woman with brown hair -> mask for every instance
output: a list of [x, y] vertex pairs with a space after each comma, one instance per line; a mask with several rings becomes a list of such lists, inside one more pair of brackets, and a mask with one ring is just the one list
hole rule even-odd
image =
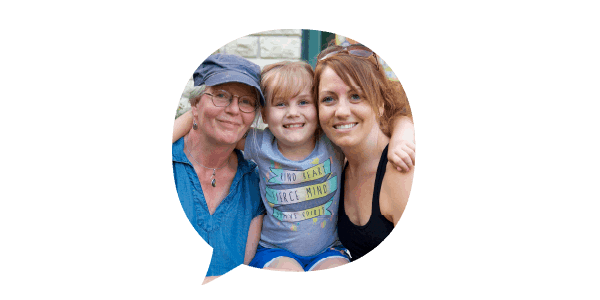
[[[338, 234], [341, 242], [350, 252], [352, 260], [356, 260], [372, 250], [386, 238], [398, 222], [408, 201], [414, 173], [414, 167], [408, 172], [399, 172], [388, 160], [388, 147], [393, 120], [405, 118], [413, 119], [406, 95], [400, 83], [391, 81], [386, 76], [374, 52], [360, 44], [345, 47], [339, 46], [328, 47], [319, 54], [316, 68], [313, 93], [318, 102], [319, 118], [321, 128], [331, 141], [341, 148], [347, 160], [342, 177], [338, 224]], [[414, 129], [402, 131], [411, 136], [404, 139], [414, 142]], [[414, 155], [414, 144], [406, 143], [405, 151]]]

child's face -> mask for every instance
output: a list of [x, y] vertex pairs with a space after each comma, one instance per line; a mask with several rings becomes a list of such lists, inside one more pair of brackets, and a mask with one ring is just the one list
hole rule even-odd
[[291, 99], [279, 99], [275, 98], [268, 104], [264, 110], [265, 119], [264, 120], [273, 134], [277, 139], [278, 145], [285, 147], [297, 147], [307, 145], [313, 138], [318, 125], [318, 119], [316, 105], [312, 97], [311, 90], [309, 86], [295, 97]]

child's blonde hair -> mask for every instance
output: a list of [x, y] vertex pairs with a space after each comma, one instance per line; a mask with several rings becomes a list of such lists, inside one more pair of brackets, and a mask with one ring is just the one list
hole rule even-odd
[[265, 97], [265, 107], [271, 104], [275, 98], [290, 99], [295, 97], [307, 88], [312, 89], [314, 72], [311, 66], [307, 63], [303, 61], [292, 62], [290, 61], [284, 61], [265, 66], [261, 73], [261, 88]]

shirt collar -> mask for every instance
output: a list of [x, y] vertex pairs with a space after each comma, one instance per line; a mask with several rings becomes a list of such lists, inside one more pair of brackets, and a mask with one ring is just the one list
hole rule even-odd
[[[187, 164], [191, 166], [191, 164], [186, 155], [184, 151], [184, 136], [175, 142], [172, 146], [172, 158], [173, 162], [183, 163]], [[241, 150], [234, 149], [237, 156], [238, 161], [238, 165], [237, 170], [243, 175], [247, 173], [252, 172], [256, 168], [256, 164], [252, 161], [248, 161], [243, 158], [243, 154]]]

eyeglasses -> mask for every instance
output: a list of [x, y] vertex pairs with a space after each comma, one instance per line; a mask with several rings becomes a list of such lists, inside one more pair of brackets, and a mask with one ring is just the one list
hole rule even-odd
[[359, 44], [344, 46], [332, 46], [325, 49], [317, 56], [317, 61], [319, 62], [324, 60], [338, 53], [345, 52], [353, 56], [364, 58], [369, 58], [370, 56], [374, 56], [376, 61], [376, 66], [378, 70], [377, 55], [373, 51], [368, 48], [364, 46]]
[[253, 113], [257, 108], [257, 104], [256, 106], [257, 101], [255, 97], [247, 96], [243, 96], [233, 95], [226, 91], [222, 90], [218, 90], [213, 94], [206, 92], [202, 93], [210, 96], [214, 105], [218, 107], [225, 107], [229, 106], [232, 102], [234, 96], [238, 98], [238, 104], [240, 111], [247, 113]]

